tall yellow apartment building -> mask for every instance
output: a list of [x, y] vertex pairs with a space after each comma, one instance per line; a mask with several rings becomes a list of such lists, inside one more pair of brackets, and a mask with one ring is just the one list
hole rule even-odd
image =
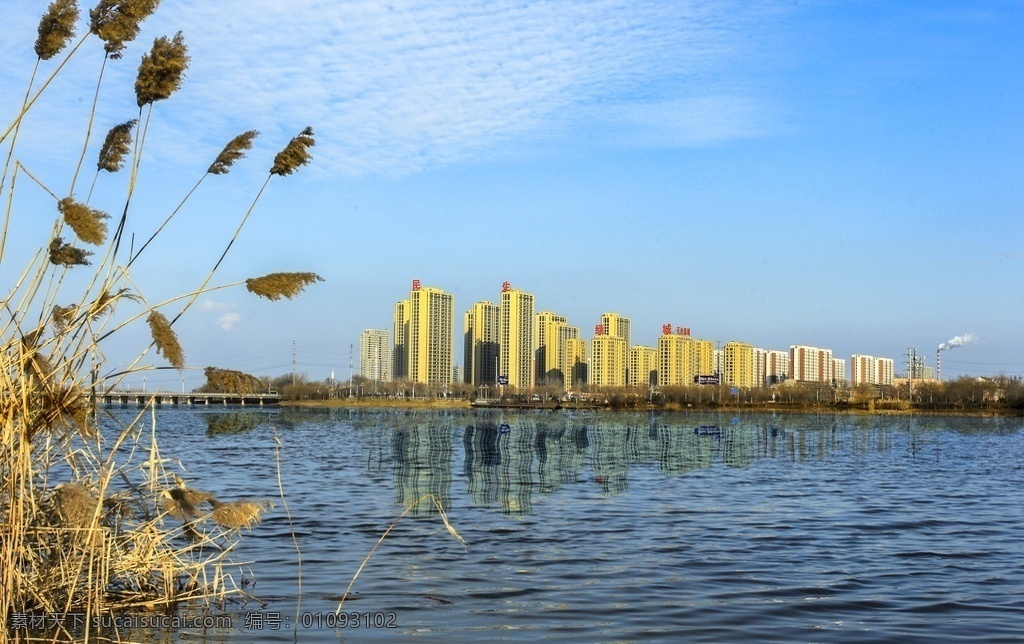
[[518, 289], [513, 289], [507, 281], [502, 286], [499, 315], [499, 376], [506, 376], [510, 387], [528, 388], [534, 386], [533, 350], [534, 296]]
[[663, 325], [663, 333], [658, 340], [658, 386], [676, 386], [693, 384], [697, 375], [712, 375], [714, 371], [715, 350], [713, 341], [692, 338], [689, 329], [679, 327], [673, 332], [671, 325]]
[[[419, 280], [414, 280], [408, 303], [408, 330], [407, 339], [408, 369], [407, 378], [417, 383], [432, 384], [451, 384], [453, 376], [454, 299], [453, 295], [432, 287], [421, 287]], [[396, 323], [399, 316], [399, 307], [396, 305]], [[404, 309], [404, 301], [398, 304]]]
[[727, 343], [723, 350], [723, 383], [739, 387], [749, 388], [754, 386], [754, 349], [752, 345], [743, 342], [733, 341]]
[[484, 384], [494, 384], [497, 379], [499, 348], [499, 306], [487, 301], [473, 303], [473, 307], [464, 314], [464, 382], [478, 386]]

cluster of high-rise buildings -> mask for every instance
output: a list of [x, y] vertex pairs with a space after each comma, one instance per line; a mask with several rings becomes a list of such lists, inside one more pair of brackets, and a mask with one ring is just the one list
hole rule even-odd
[[[631, 319], [612, 312], [602, 314], [590, 340], [581, 339], [580, 327], [570, 325], [566, 317], [549, 311], [535, 311], [535, 296], [503, 283], [498, 304], [487, 301], [475, 302], [463, 315], [464, 366], [454, 365], [454, 295], [413, 280], [410, 296], [395, 303], [393, 337], [388, 330], [367, 329], [360, 338], [360, 374], [375, 381], [403, 380], [439, 386], [459, 381], [478, 386], [497, 384], [521, 389], [554, 384], [568, 390], [584, 385], [600, 387], [640, 387], [722, 383], [744, 388], [769, 386], [788, 380], [845, 384], [847, 380], [846, 360], [834, 357], [832, 350], [793, 344], [788, 351], [763, 349], [738, 341], [720, 343], [691, 336], [689, 328], [664, 325], [656, 346], [631, 345]], [[855, 354], [850, 361], [850, 384], [892, 385], [894, 374], [893, 359]]]

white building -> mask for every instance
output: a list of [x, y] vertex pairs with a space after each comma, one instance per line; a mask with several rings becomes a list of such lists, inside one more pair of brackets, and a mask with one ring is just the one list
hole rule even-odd
[[392, 378], [392, 350], [389, 330], [367, 329], [362, 332], [360, 336], [359, 371], [361, 376], [373, 382], [390, 382]]

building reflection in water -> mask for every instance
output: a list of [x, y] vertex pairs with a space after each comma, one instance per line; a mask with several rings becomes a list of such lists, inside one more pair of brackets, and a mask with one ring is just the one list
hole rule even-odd
[[393, 474], [397, 504], [405, 506], [413, 505], [412, 515], [437, 513], [435, 501], [445, 508], [450, 507], [453, 463], [453, 439], [451, 427], [443, 425], [428, 426], [393, 429], [391, 442], [394, 461]]
[[[398, 504], [415, 504], [414, 513], [436, 513], [431, 494], [445, 507], [450, 505], [457, 440], [463, 442], [462, 477], [473, 504], [498, 508], [509, 515], [530, 514], [536, 495], [545, 496], [566, 485], [598, 485], [602, 494], [613, 496], [628, 490], [630, 467], [655, 465], [665, 476], [678, 476], [717, 465], [742, 468], [762, 459], [784, 460], [796, 463], [822, 461], [840, 452], [857, 455], [903, 449], [914, 455], [928, 444], [930, 424], [925, 421], [918, 430], [877, 417], [752, 415], [744, 417], [674, 414], [601, 414], [475, 412], [450, 416], [405, 416], [400, 421], [377, 425], [375, 432], [389, 432], [393, 475]], [[387, 456], [380, 451], [385, 442], [370, 435], [365, 443], [370, 471], [380, 471], [387, 466]]]

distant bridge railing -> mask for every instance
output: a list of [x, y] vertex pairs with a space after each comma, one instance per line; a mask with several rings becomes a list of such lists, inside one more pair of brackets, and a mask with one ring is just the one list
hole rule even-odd
[[98, 391], [94, 394], [96, 404], [106, 406], [133, 406], [144, 407], [152, 404], [156, 406], [176, 406], [243, 405], [262, 406], [277, 405], [282, 401], [278, 392], [241, 394], [225, 393], [197, 393], [191, 392], [177, 393], [160, 391], [154, 392], [109, 390], [111, 391]]

